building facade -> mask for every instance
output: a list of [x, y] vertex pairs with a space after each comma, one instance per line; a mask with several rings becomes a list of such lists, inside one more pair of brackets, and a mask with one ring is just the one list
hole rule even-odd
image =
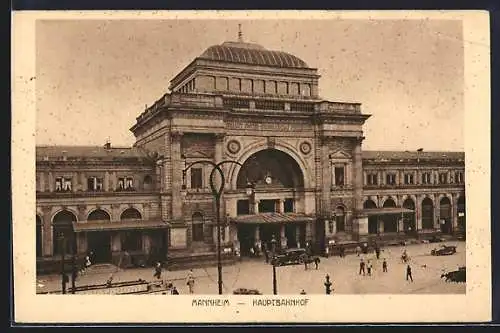
[[[322, 100], [318, 94], [319, 73], [300, 59], [288, 53], [268, 50], [259, 45], [240, 40], [210, 47], [173, 78], [168, 92], [138, 116], [131, 130], [137, 140], [132, 148], [94, 147], [37, 147], [37, 254], [40, 262], [53, 260], [61, 253], [55, 238], [62, 233], [73, 234], [75, 251], [82, 254], [91, 249], [97, 253], [100, 261], [122, 261], [124, 250], [149, 259], [152, 255], [175, 257], [215, 252], [217, 215], [210, 183], [224, 187], [219, 218], [222, 225], [221, 239], [224, 246], [238, 247], [243, 255], [257, 242], [269, 242], [274, 236], [281, 246], [294, 247], [311, 242], [318, 251], [330, 240], [364, 240], [371, 237], [420, 236], [439, 232], [452, 234], [465, 224], [464, 154], [460, 152], [388, 152], [362, 151], [363, 125], [370, 116], [362, 113], [360, 104]], [[213, 169], [212, 164], [223, 162], [224, 180]]]

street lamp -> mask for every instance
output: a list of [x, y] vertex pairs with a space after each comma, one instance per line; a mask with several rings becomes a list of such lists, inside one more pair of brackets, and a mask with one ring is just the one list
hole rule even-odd
[[276, 270], [276, 266], [274, 261], [272, 262], [273, 274], [273, 294], [276, 295], [277, 295], [277, 285]]
[[62, 290], [62, 294], [66, 294], [66, 289], [67, 277], [65, 271], [65, 237], [63, 232], [59, 233], [58, 237], [60, 244], [62, 253], [61, 264], [61, 276]]
[[[193, 166], [199, 164], [208, 164], [212, 166], [209, 181], [212, 194], [215, 199], [216, 207], [217, 231], [217, 258], [218, 278], [218, 282], [219, 294], [222, 295], [222, 288], [223, 284], [222, 279], [221, 247], [221, 229], [220, 214], [221, 196], [222, 196], [225, 184], [225, 178], [223, 170], [221, 169], [221, 165], [226, 164], [233, 163], [239, 165], [241, 168], [243, 165], [237, 161], [229, 160], [222, 161], [218, 163], [208, 160], [202, 160], [193, 162], [184, 168], [183, 173], [183, 183], [182, 187], [184, 191], [186, 188], [186, 172]], [[218, 187], [215, 185], [214, 178], [216, 170], [219, 174], [221, 179], [220, 185]]]

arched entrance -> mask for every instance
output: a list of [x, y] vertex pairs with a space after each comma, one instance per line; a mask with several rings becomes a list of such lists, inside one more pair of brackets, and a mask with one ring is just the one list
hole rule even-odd
[[67, 210], [63, 210], [56, 214], [53, 219], [52, 223], [53, 227], [53, 255], [61, 255], [71, 249], [68, 245], [73, 243], [73, 239], [74, 235], [72, 223], [77, 221], [76, 216], [71, 212]]
[[426, 230], [434, 229], [434, 206], [432, 200], [429, 198], [425, 198], [422, 202], [422, 229], [428, 229]]
[[[236, 177], [236, 187], [241, 193], [245, 193], [249, 183], [253, 185], [254, 191], [251, 195], [242, 200], [238, 200], [238, 212], [251, 215], [260, 214], [277, 214], [300, 213], [296, 203], [304, 199], [304, 175], [298, 163], [289, 154], [277, 149], [264, 149], [253, 154], [245, 160]], [[273, 234], [277, 242], [278, 247], [282, 245], [290, 247], [297, 246], [297, 239], [303, 239], [301, 230], [305, 229], [305, 224], [291, 221], [285, 223], [274, 220], [268, 223], [257, 223], [257, 218], [254, 224], [250, 221], [237, 224], [237, 233], [240, 246], [241, 254], [245, 255], [258, 239], [266, 244], [270, 244]], [[316, 227], [315, 241], [318, 247], [323, 246], [325, 232], [323, 223]], [[286, 238], [286, 244], [280, 242]]]
[[465, 196], [460, 196], [457, 201], [457, 211], [458, 219], [457, 223], [458, 231], [465, 234], [466, 226], [466, 205]]
[[451, 203], [449, 198], [447, 197], [443, 197], [440, 201], [440, 220], [439, 218], [441, 232], [447, 234], [451, 234], [452, 230]]
[[[398, 220], [399, 216], [395, 214], [387, 214], [389, 215], [384, 215], [383, 219], [384, 223], [384, 233], [393, 232], [397, 232], [398, 230]], [[386, 199], [383, 205], [384, 208], [396, 208], [396, 204], [392, 198], [387, 198], [389, 199]]]
[[37, 214], [36, 216], [36, 257], [40, 257], [43, 255], [42, 246], [42, 223], [41, 219]]
[[[377, 234], [378, 232], [378, 217], [376, 216], [369, 216], [368, 219], [368, 230], [369, 234]], [[363, 207], [365, 209], [370, 209], [377, 208], [376, 204], [373, 200], [369, 199], [364, 202]]]
[[404, 231], [405, 233], [416, 232], [417, 232], [416, 226], [415, 213], [415, 205], [414, 201], [410, 198], [407, 198], [403, 203], [403, 208], [412, 210], [414, 212], [412, 213], [404, 213], [403, 225]]
[[[127, 230], [121, 234], [121, 247], [122, 251], [133, 252], [142, 250], [142, 232], [135, 230]], [[120, 216], [120, 220], [141, 220], [142, 216], [138, 210], [134, 208], [128, 208], [122, 212]]]
[[[111, 233], [107, 231], [95, 231], [87, 233], [87, 242], [88, 250], [93, 253], [92, 258], [94, 263], [102, 263], [111, 261]], [[110, 215], [105, 211], [101, 209], [96, 209], [89, 214], [87, 218], [88, 222], [95, 221], [110, 221]]]

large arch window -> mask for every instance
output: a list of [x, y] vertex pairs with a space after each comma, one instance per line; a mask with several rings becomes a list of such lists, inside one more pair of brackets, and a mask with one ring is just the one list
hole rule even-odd
[[120, 217], [120, 220], [135, 219], [142, 219], [142, 217], [140, 213], [137, 209], [133, 208], [129, 208], [122, 212], [122, 213]]
[[87, 220], [92, 221], [105, 220], [109, 220], [111, 219], [109, 214], [105, 211], [101, 209], [96, 209], [89, 214]]
[[[384, 232], [397, 232], [398, 230], [398, 218], [399, 216], [395, 214], [389, 214], [384, 216], [383, 221], [384, 219]], [[392, 198], [388, 198], [384, 203], [383, 206], [385, 208], [395, 208], [396, 204]]]
[[[368, 230], [369, 234], [377, 234], [378, 232], [378, 225], [377, 216], [369, 216], [368, 219]], [[369, 199], [365, 201], [363, 205], [364, 209], [370, 209], [377, 208], [376, 204], [373, 200]]]
[[304, 188], [304, 177], [300, 167], [294, 159], [287, 154], [279, 150], [273, 149], [265, 149], [254, 154], [245, 161], [238, 174], [237, 181], [237, 188], [246, 188], [249, 182], [259, 186], [266, 186], [290, 188]]
[[440, 201], [440, 226], [441, 232], [446, 233], [451, 233], [452, 229], [451, 222], [451, 203], [449, 198], [447, 197], [443, 197]]
[[68, 253], [68, 244], [70, 244], [74, 234], [73, 231], [73, 227], [72, 223], [77, 221], [76, 217], [71, 211], [63, 210], [55, 215], [52, 222], [53, 226], [53, 251], [54, 255], [61, 255], [63, 252], [63, 245], [64, 247], [64, 251]]
[[204, 234], [203, 236], [204, 226], [204, 218], [202, 214], [198, 212], [197, 212], [192, 215], [192, 235], [193, 241], [198, 242], [200, 242], [204, 240]]
[[434, 206], [432, 200], [429, 198], [425, 198], [422, 202], [422, 228], [425, 229], [433, 229], [434, 225]]
[[[406, 213], [404, 214], [403, 227], [405, 232], [416, 231], [415, 215], [414, 211], [413, 213]], [[403, 208], [409, 209], [415, 211], [415, 204], [413, 200], [409, 198], [403, 202]]]
[[43, 255], [42, 252], [42, 223], [41, 219], [37, 214], [36, 216], [36, 257], [40, 257]]

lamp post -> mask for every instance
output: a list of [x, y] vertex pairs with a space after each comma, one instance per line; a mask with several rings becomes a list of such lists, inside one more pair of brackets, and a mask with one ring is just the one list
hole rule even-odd
[[61, 264], [61, 276], [62, 290], [62, 294], [66, 294], [66, 289], [67, 277], [65, 271], [65, 238], [64, 233], [60, 232], [58, 236], [61, 248], [62, 253]]
[[272, 263], [273, 273], [273, 294], [276, 295], [277, 295], [277, 284], [276, 271], [276, 267], [275, 262]]
[[[200, 164], [208, 164], [212, 166], [209, 180], [212, 193], [215, 200], [216, 209], [217, 241], [217, 258], [218, 280], [218, 289], [220, 295], [222, 295], [222, 289], [223, 285], [222, 278], [221, 247], [221, 227], [220, 214], [221, 196], [222, 196], [225, 184], [225, 178], [223, 170], [221, 169], [221, 165], [226, 164], [233, 163], [238, 165], [242, 167], [243, 165], [237, 161], [229, 160], [222, 161], [218, 163], [208, 160], [202, 160], [193, 162], [184, 168], [183, 173], [183, 184], [182, 186], [185, 191], [186, 187], [186, 173], [189, 169], [195, 165]], [[216, 170], [221, 178], [219, 187], [217, 187], [214, 181], [214, 177]]]
[[71, 289], [71, 293], [75, 295], [76, 283], [77, 272], [76, 267], [76, 248], [77, 250], [76, 243], [76, 233], [73, 233], [72, 244], [72, 270]]

